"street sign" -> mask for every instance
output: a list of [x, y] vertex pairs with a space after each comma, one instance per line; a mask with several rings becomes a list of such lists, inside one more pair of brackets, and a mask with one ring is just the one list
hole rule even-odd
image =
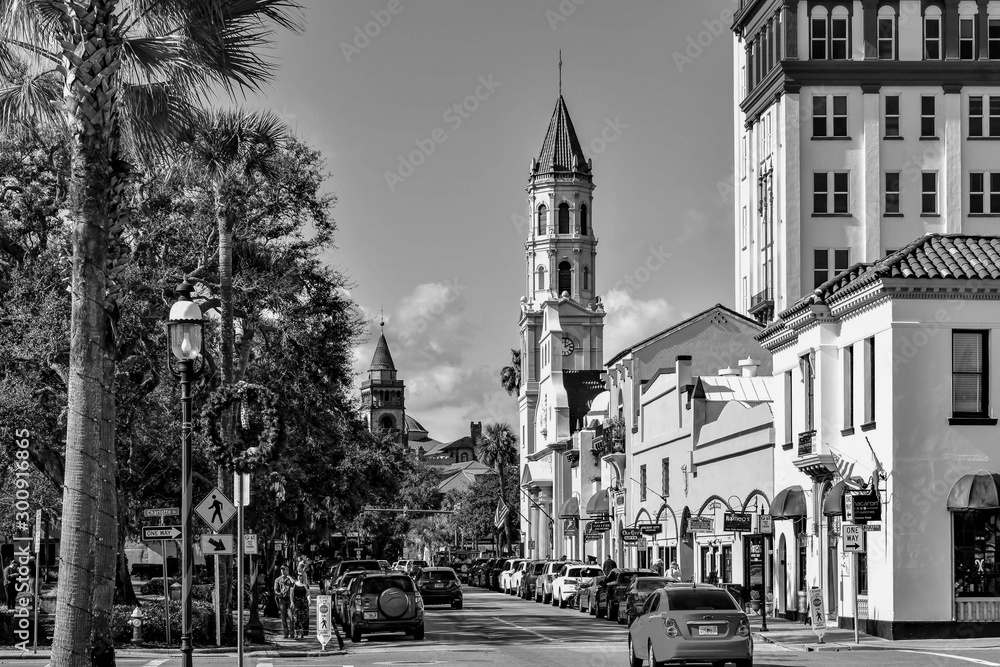
[[[243, 494], [242, 505], [245, 507], [249, 507], [251, 502], [250, 493], [250, 473], [243, 473], [243, 486], [242, 484]], [[234, 500], [237, 505], [241, 504], [240, 499], [238, 495], [240, 487], [240, 473], [234, 472], [233, 476], [234, 482]]]
[[256, 534], [244, 534], [244, 554], [250, 555], [254, 555], [258, 554], [258, 542]]
[[824, 596], [821, 588], [817, 587], [811, 587], [809, 595], [809, 613], [813, 631], [816, 633], [821, 642], [826, 631], [827, 624], [825, 611]]
[[751, 532], [752, 515], [750, 513], [738, 512], [726, 512], [724, 515], [724, 532]]
[[531, 550], [535, 549], [535, 541], [533, 540], [529, 540], [528, 547], [529, 550]]
[[332, 624], [332, 616], [331, 612], [332, 606], [332, 597], [329, 595], [319, 595], [317, 598], [317, 638], [325, 651], [326, 644], [331, 640], [333, 631]]
[[864, 533], [862, 526], [847, 524], [842, 524], [841, 528], [843, 540], [843, 547], [845, 552], [864, 552]]
[[227, 534], [211, 534], [209, 535], [202, 535], [200, 539], [201, 550], [204, 555], [230, 555], [234, 553], [234, 536]]
[[861, 525], [861, 529], [866, 532], [874, 531], [875, 532], [879, 532], [883, 529], [881, 524], [864, 524], [866, 525]]
[[142, 541], [162, 540], [170, 540], [179, 539], [182, 535], [182, 531], [180, 526], [143, 526], [141, 532], [141, 537]]
[[279, 540], [277, 539], [273, 541], [273, 546], [274, 550], [278, 551], [283, 549], [285, 547], [285, 543], [284, 540]]
[[180, 516], [180, 508], [151, 508], [143, 510], [143, 516], [147, 518], [156, 517], [176, 516]]
[[634, 528], [622, 528], [620, 534], [621, 541], [627, 543], [632, 543], [641, 539], [641, 530]]
[[773, 517], [767, 513], [759, 515], [759, 525], [758, 529], [761, 534], [773, 534]]
[[202, 520], [211, 527], [213, 531], [217, 532], [229, 522], [236, 513], [236, 508], [220, 489], [214, 488], [194, 510]]
[[584, 536], [585, 542], [589, 542], [601, 540], [604, 534], [600, 533], [587, 532]]
[[38, 509], [36, 512], [36, 518], [34, 536], [34, 553], [39, 554], [41, 550], [42, 526], [42, 510]]
[[714, 519], [711, 517], [690, 517], [688, 521], [688, 533], [713, 532], [714, 530]]
[[590, 522], [588, 531], [596, 533], [601, 532], [605, 532], [610, 530], [612, 525], [610, 520], [602, 519], [598, 519]]
[[656, 535], [663, 532], [663, 524], [656, 522], [644, 522], [637, 525], [642, 534], [647, 535]]

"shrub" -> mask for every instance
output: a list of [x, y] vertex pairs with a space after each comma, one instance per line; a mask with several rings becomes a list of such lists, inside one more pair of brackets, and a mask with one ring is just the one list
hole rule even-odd
[[[192, 639], [195, 645], [215, 645], [215, 618], [213, 604], [193, 598], [192, 603]], [[142, 609], [145, 616], [142, 630], [143, 644], [165, 644], [166, 640], [164, 610], [162, 602], [142, 605]], [[131, 615], [133, 607], [126, 605], [115, 605], [112, 615], [111, 630], [116, 644], [128, 644], [132, 637]], [[177, 601], [169, 601], [172, 646], [179, 646], [181, 631], [181, 603]]]

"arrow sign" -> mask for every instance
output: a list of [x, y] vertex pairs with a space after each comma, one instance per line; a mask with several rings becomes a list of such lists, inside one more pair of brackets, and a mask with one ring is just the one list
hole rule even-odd
[[142, 541], [165, 540], [172, 540], [179, 539], [182, 535], [181, 527], [177, 526], [142, 526]]
[[212, 535], [202, 535], [200, 539], [201, 550], [203, 555], [230, 555], [233, 553], [234, 541], [234, 536], [227, 534], [216, 534]]
[[861, 525], [842, 524], [841, 528], [843, 537], [843, 548], [845, 552], [864, 552], [864, 532]]

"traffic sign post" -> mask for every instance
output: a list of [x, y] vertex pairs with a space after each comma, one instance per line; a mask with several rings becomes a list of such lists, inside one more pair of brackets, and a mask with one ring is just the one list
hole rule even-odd
[[[169, 606], [169, 582], [167, 562], [167, 542], [176, 539], [174, 536], [167, 538], [160, 538], [162, 563], [162, 571], [165, 618], [165, 636], [167, 645], [171, 645], [170, 613]], [[176, 528], [180, 532], [179, 528], [175, 526], [165, 526], [166, 517], [180, 517], [180, 508], [148, 508], [143, 511], [144, 518], [160, 518], [160, 527], [150, 526], [142, 528], [143, 541], [147, 541], [146, 528], [161, 530], [161, 534], [174, 533], [167, 529]], [[150, 534], [149, 541], [157, 539]]]
[[143, 526], [141, 530], [142, 541], [152, 541], [157, 540], [161, 541], [168, 540], [175, 540], [180, 538], [182, 533], [180, 526], [171, 525], [169, 526]]
[[203, 554], [212, 555], [232, 555], [234, 552], [234, 539], [233, 535], [225, 534], [210, 534], [201, 536], [200, 541], [201, 550]]
[[255, 534], [244, 534], [244, 553], [248, 555], [259, 555], [258, 542], [258, 536]]
[[332, 637], [332, 616], [331, 612], [332, 598], [328, 595], [319, 595], [317, 598], [317, 637], [324, 651], [328, 642]]
[[826, 619], [824, 602], [822, 588], [814, 586], [810, 589], [809, 598], [809, 613], [813, 631], [818, 635], [818, 644], [823, 644], [827, 624]]
[[[852, 569], [854, 578], [856, 579], [858, 567], [858, 553], [865, 552], [865, 529], [869, 526], [865, 526], [846, 524], [842, 524], [842, 530], [844, 551], [852, 554], [852, 561], [853, 565]], [[859, 636], [859, 603], [857, 594], [855, 591], [854, 600], [854, 626], [855, 644], [860, 643]]]
[[216, 487], [203, 500], [194, 510], [198, 515], [214, 532], [219, 532], [233, 517], [236, 513], [236, 508], [224, 493]]

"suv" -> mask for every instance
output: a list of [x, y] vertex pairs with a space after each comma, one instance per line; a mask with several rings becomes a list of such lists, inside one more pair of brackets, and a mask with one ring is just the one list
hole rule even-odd
[[[596, 605], [596, 615], [599, 619], [606, 613], [608, 620], [617, 621], [620, 615], [625, 613], [625, 598], [628, 587], [634, 579], [641, 577], [655, 577], [659, 576], [657, 572], [649, 569], [625, 568], [615, 568], [608, 573], [606, 578], [597, 592]], [[602, 606], [602, 597], [604, 602]]]
[[453, 609], [463, 609], [463, 594], [461, 584], [454, 569], [443, 567], [423, 568], [415, 582], [425, 604], [450, 604]]
[[361, 570], [376, 573], [382, 573], [382, 568], [378, 560], [369, 559], [365, 560], [344, 560], [334, 565], [331, 571], [330, 576], [331, 581], [335, 582], [344, 574], [350, 571]]
[[543, 572], [547, 560], [534, 560], [529, 563], [521, 579], [519, 589], [517, 592], [518, 596], [525, 600], [533, 598], [535, 593], [535, 585], [537, 577]]
[[352, 642], [359, 643], [363, 634], [379, 632], [404, 632], [411, 635], [417, 640], [424, 639], [424, 609], [422, 597], [410, 577], [400, 574], [367, 574], [359, 578], [356, 593], [352, 596], [350, 615], [350, 635]]
[[552, 598], [552, 582], [558, 576], [560, 571], [565, 565], [572, 564], [581, 565], [581, 561], [564, 561], [550, 561], [546, 563], [543, 570], [537, 577], [535, 581], [535, 593], [534, 598], [536, 602], [541, 602], [547, 604], [551, 602]]

